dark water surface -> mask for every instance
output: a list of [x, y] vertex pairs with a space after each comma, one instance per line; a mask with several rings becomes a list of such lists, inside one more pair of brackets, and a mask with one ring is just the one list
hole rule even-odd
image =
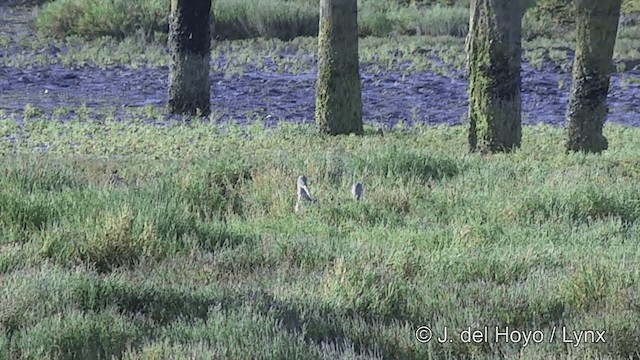
[[[161, 111], [166, 102], [169, 71], [165, 68], [128, 69], [120, 66], [104, 69], [90, 66], [74, 69], [58, 65], [25, 69], [6, 67], [0, 69], [0, 108], [8, 112], [20, 113], [28, 102], [48, 115], [61, 106], [75, 108], [85, 104], [89, 109], [155, 106]], [[404, 77], [399, 73], [372, 74], [362, 71], [362, 83], [365, 123], [393, 125], [400, 121], [430, 124], [458, 124], [464, 121], [467, 109], [466, 82], [460, 73], [447, 77], [428, 72], [415, 73]], [[246, 71], [241, 75], [212, 74], [212, 108], [221, 120], [232, 120], [243, 123], [260, 117], [268, 121], [313, 122], [315, 73], [296, 75]], [[546, 70], [538, 71], [525, 64], [522, 71], [523, 122], [527, 124], [541, 123], [563, 125], [571, 79], [569, 74]], [[640, 126], [640, 84], [633, 82], [621, 83], [621, 76], [640, 78], [640, 71], [613, 75], [608, 100], [610, 111], [608, 122]]]
[[[49, 118], [61, 106], [72, 110], [84, 105], [92, 112], [115, 109], [116, 118], [127, 118], [131, 108], [154, 107], [161, 114], [167, 99], [168, 67], [143, 68], [135, 69], [124, 66], [114, 66], [103, 69], [92, 65], [75, 68], [56, 65], [23, 68], [0, 66], [0, 108], [7, 113], [14, 113], [19, 120], [26, 104], [31, 104]], [[431, 72], [418, 72], [402, 75], [399, 71], [379, 73], [363, 68], [361, 72], [365, 123], [392, 126], [399, 122], [433, 124], [459, 124], [465, 121], [467, 109], [466, 81], [462, 72], [454, 70], [445, 76]], [[312, 122], [314, 117], [315, 72], [296, 74], [281, 74], [276, 71], [258, 71], [247, 67], [241, 75], [226, 76], [221, 73], [211, 73], [212, 87], [211, 104], [215, 119], [221, 121], [231, 120], [242, 123], [262, 119], [270, 125], [279, 121], [298, 122]], [[571, 80], [570, 74], [549, 63], [536, 70], [524, 62], [522, 72], [523, 123], [528, 124], [542, 123], [563, 126]], [[608, 102], [610, 112], [608, 122], [640, 126], [640, 70], [613, 74]], [[29, 31], [23, 16], [14, 20], [5, 16], [0, 23], [0, 33], [13, 36], [20, 32]], [[11, 46], [0, 50], [0, 57], [15, 56], [20, 50]], [[220, 69], [219, 64], [212, 63], [212, 69]], [[55, 118], [72, 117], [73, 113]]]

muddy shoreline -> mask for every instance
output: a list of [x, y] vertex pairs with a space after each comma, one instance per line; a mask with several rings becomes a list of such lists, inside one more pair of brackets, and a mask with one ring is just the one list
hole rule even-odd
[[[132, 68], [122, 65], [101, 68], [93, 65], [70, 67], [55, 63], [51, 65], [37, 65], [25, 68], [9, 66], [0, 67], [0, 110], [20, 120], [28, 103], [37, 109], [43, 117], [61, 120], [72, 118], [74, 110], [84, 105], [93, 113], [108, 110], [114, 111], [117, 119], [124, 120], [131, 115], [130, 109], [151, 107], [163, 114], [167, 96], [168, 70], [167, 66]], [[365, 123], [388, 127], [394, 126], [401, 121], [409, 125], [414, 123], [455, 125], [465, 122], [467, 109], [466, 81], [463, 72], [452, 70], [444, 76], [430, 71], [413, 72], [408, 75], [395, 71], [380, 73], [363, 66], [361, 72]], [[212, 89], [211, 93], [212, 119], [223, 122], [230, 121], [245, 123], [261, 119], [270, 125], [281, 121], [304, 123], [313, 122], [314, 114], [315, 74], [314, 70], [295, 74], [266, 69], [243, 68], [242, 74], [227, 75], [214, 70], [211, 74]], [[548, 62], [539, 71], [524, 61], [522, 71], [523, 124], [543, 123], [558, 126], [564, 126], [571, 77], [568, 72]], [[640, 81], [623, 81], [623, 79], [640, 79], [640, 70], [613, 74], [608, 98], [609, 110], [608, 122], [640, 127]], [[19, 20], [4, 21], [0, 32], [7, 34], [23, 33], [28, 30], [24, 14]], [[0, 56], [18, 56], [23, 50], [11, 43]], [[212, 69], [221, 69], [221, 63], [229, 59], [212, 59]], [[72, 109], [67, 115], [53, 114], [60, 106]], [[54, 47], [42, 51], [55, 53], [61, 50]]]

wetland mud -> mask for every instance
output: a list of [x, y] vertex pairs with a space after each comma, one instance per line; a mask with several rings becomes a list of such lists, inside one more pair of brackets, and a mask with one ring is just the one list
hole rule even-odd
[[[0, 109], [6, 114], [14, 114], [17, 119], [21, 118], [27, 104], [37, 109], [43, 116], [52, 118], [56, 109], [63, 107], [70, 109], [66, 117], [72, 117], [75, 109], [84, 106], [94, 113], [104, 109], [115, 109], [116, 117], [124, 118], [131, 108], [155, 108], [159, 114], [164, 113], [168, 92], [168, 68], [164, 66], [132, 68], [124, 64], [102, 67], [89, 64], [82, 66], [65, 66], [61, 62], [48, 65], [33, 65], [28, 67], [0, 66]], [[466, 121], [467, 103], [467, 84], [463, 71], [451, 70], [446, 75], [428, 71], [405, 72], [397, 71], [374, 71], [368, 66], [363, 66], [361, 70], [365, 123], [381, 126], [394, 126], [399, 122], [412, 123], [457, 125]], [[238, 73], [228, 74], [218, 71], [221, 59], [214, 58], [212, 62], [211, 85], [212, 118], [218, 121], [251, 122], [259, 118], [269, 125], [279, 121], [296, 122], [313, 122], [316, 71], [310, 70], [294, 74], [275, 70], [247, 68]], [[570, 73], [548, 62], [537, 70], [524, 61], [522, 71], [523, 124], [542, 123], [563, 126], [571, 82]], [[640, 122], [640, 71], [633, 70], [613, 74], [608, 99], [609, 111], [608, 122], [639, 126]], [[0, 49], [0, 57], [20, 56], [21, 49], [10, 44]], [[19, 20], [0, 24], [0, 32], [11, 35], [13, 30], [7, 28], [25, 26]], [[68, 50], [51, 47], [41, 50], [53, 56]], [[55, 118], [65, 120], [59, 112]]]

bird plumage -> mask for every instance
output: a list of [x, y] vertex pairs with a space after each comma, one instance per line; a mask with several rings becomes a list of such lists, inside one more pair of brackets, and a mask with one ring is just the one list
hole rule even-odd
[[301, 209], [303, 203], [308, 202], [313, 204], [317, 203], [317, 200], [313, 198], [310, 194], [307, 183], [307, 178], [303, 174], [297, 178], [297, 200], [294, 211], [298, 213]]
[[[294, 210], [296, 213], [301, 211], [304, 205], [308, 203], [312, 204], [316, 204], [317, 200], [311, 196], [308, 186], [307, 181], [307, 176], [302, 175], [297, 178], [297, 199]], [[357, 201], [361, 201], [364, 191], [362, 183], [357, 182], [352, 185], [351, 191], [352, 197]]]
[[351, 192], [352, 196], [356, 201], [360, 201], [362, 197], [363, 193], [363, 185], [359, 182], [357, 182], [353, 184]]

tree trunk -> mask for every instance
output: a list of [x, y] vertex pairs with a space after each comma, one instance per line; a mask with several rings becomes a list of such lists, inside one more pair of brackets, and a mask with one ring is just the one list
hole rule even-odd
[[320, 132], [333, 135], [354, 133], [363, 135], [361, 85], [359, 71], [358, 47], [357, 0], [321, 0], [320, 8], [318, 70], [316, 89], [316, 122]]
[[208, 115], [210, 111], [210, 87], [209, 70], [211, 31], [210, 25], [211, 9], [211, 0], [171, 0], [171, 11], [169, 21], [169, 45], [171, 53], [169, 84], [168, 112], [175, 114], [195, 114]]
[[521, 22], [526, 2], [522, 0], [471, 0], [470, 28], [467, 40], [467, 67], [469, 83], [469, 140], [470, 150], [486, 152], [510, 151], [521, 146], [521, 78], [520, 74], [521, 60]]
[[606, 98], [609, 88], [609, 82], [613, 52], [616, 38], [621, 5], [621, 0], [576, 0], [576, 12], [577, 42], [572, 75], [573, 79], [567, 114], [566, 142], [565, 147], [567, 152], [578, 151], [599, 153], [608, 148], [608, 142], [602, 133], [607, 114]]

